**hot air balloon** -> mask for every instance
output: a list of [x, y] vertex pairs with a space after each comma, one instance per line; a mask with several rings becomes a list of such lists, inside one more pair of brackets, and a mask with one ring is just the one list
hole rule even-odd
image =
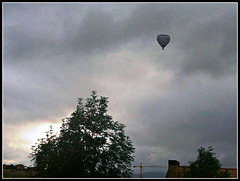
[[170, 40], [170, 36], [165, 34], [159, 34], [157, 37], [157, 41], [160, 45], [162, 48], [163, 51], [164, 49], [164, 47], [168, 44]]

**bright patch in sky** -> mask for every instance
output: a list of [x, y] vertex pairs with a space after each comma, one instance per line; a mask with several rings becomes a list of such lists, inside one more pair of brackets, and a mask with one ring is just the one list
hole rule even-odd
[[22, 129], [20, 133], [20, 137], [25, 140], [28, 145], [30, 144], [32, 145], [36, 143], [38, 139], [40, 139], [46, 137], [46, 131], [47, 131], [50, 129], [50, 125], [52, 125], [53, 131], [55, 133], [59, 133], [61, 124], [56, 124], [58, 123], [53, 124], [49, 122], [50, 123], [40, 123], [36, 125], [32, 125], [30, 124], [25, 128]]

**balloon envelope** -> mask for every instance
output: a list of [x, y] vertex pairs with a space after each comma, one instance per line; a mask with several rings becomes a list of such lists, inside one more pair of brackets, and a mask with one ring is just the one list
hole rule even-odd
[[163, 50], [164, 50], [164, 47], [168, 44], [170, 40], [170, 36], [165, 34], [161, 34], [157, 36], [157, 42], [159, 43]]

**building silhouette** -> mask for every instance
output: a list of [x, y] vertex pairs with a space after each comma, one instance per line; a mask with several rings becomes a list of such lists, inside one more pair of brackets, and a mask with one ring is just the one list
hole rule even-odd
[[[184, 175], [183, 174], [184, 171], [189, 171], [190, 169], [190, 167], [188, 166], [180, 166], [180, 162], [179, 162], [176, 160], [169, 160], [168, 163], [168, 170], [166, 176], [166, 178], [183, 178]], [[237, 178], [237, 168], [220, 168], [220, 171], [224, 171], [227, 170], [229, 172], [230, 176], [230, 178]]]

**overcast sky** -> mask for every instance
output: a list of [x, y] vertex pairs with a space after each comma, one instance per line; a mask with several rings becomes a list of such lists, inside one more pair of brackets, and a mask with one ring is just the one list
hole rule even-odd
[[[126, 125], [126, 133], [131, 139], [136, 149], [134, 165], [138, 165], [141, 161], [146, 165], [168, 165], [168, 160], [175, 159], [179, 161], [181, 165], [186, 165], [197, 158], [197, 148], [213, 146], [217, 157], [224, 167], [237, 167], [237, 35], [237, 3], [84, 3], [3, 3], [3, 10], [3, 163], [12, 164], [22, 163], [26, 165], [32, 165], [28, 157], [32, 146], [38, 139], [43, 137], [51, 124], [55, 130], [59, 130], [62, 118], [67, 117], [77, 108], [77, 98], [90, 98], [91, 91], [96, 90], [99, 96], [109, 97], [108, 113], [113, 119]], [[162, 33], [170, 35], [171, 40], [164, 50], [157, 44], [156, 36]]]

